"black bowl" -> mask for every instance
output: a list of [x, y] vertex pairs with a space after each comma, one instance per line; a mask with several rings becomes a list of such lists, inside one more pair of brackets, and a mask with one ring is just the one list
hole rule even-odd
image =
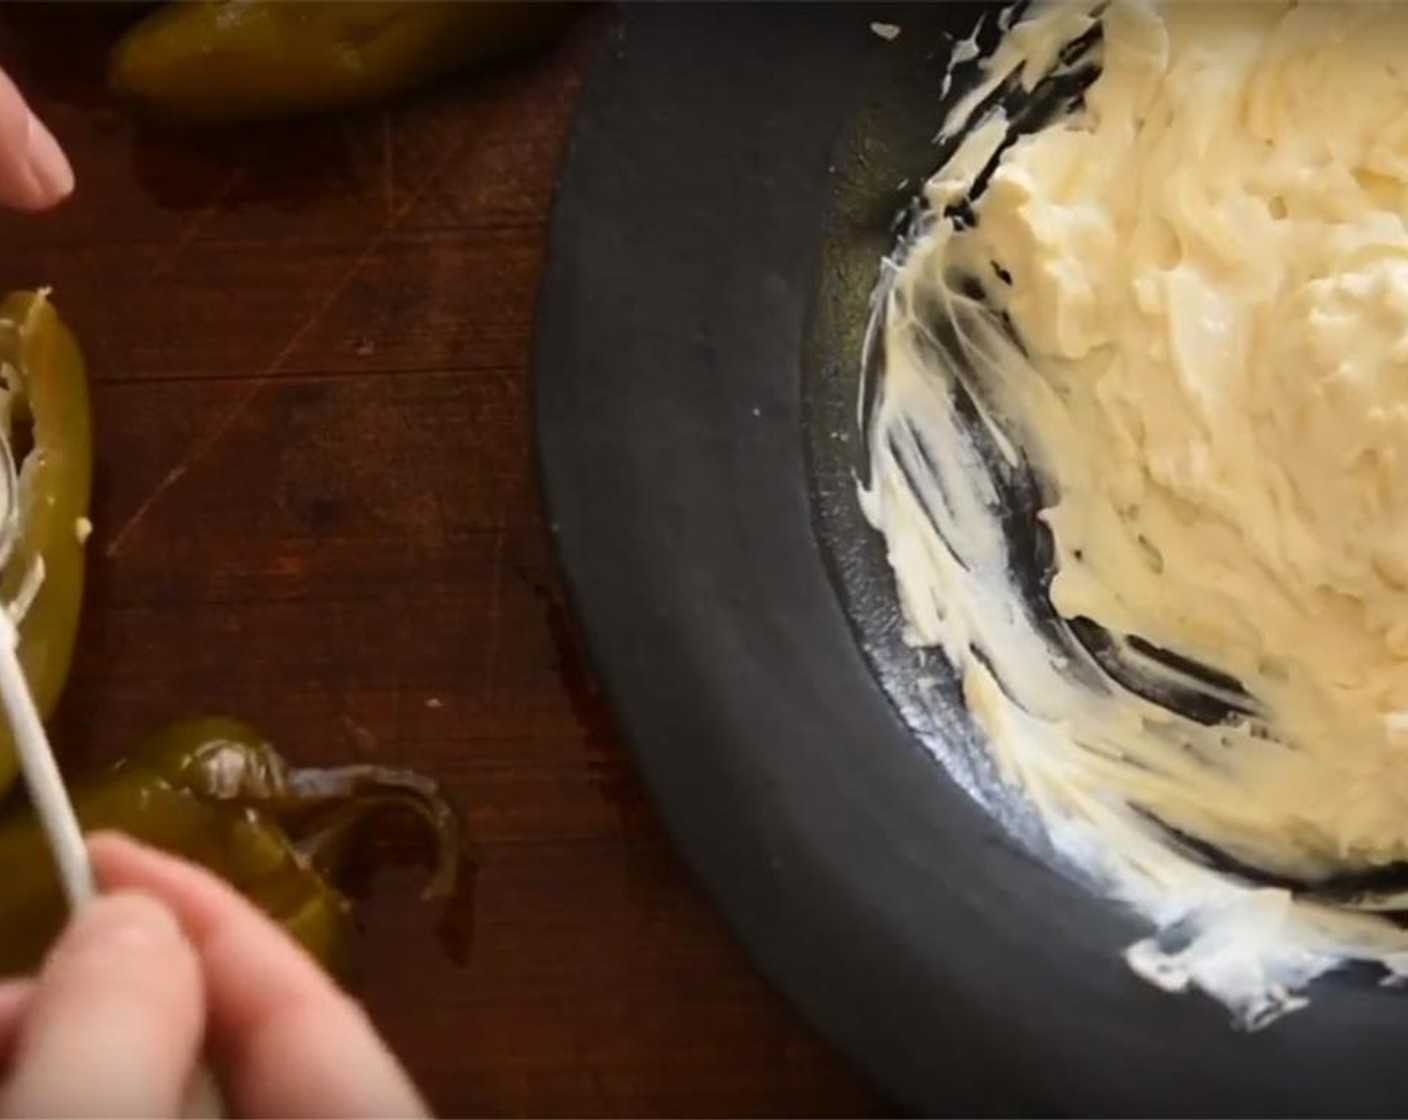
[[[1139, 920], [1046, 865], [1010, 826], [981, 809], [923, 743], [925, 737], [965, 750], [972, 732], [957, 700], [907, 702], [917, 656], [898, 641], [896, 601], [881, 547], [854, 507], [855, 415], [860, 334], [880, 255], [893, 244], [895, 218], [933, 162], [939, 81], [951, 36], [971, 29], [975, 6], [802, 5], [628, 6], [586, 90], [561, 190], [539, 318], [535, 387], [542, 473], [563, 562], [598, 666], [670, 830], [756, 962], [843, 1051], [907, 1106], [926, 1113], [1395, 1114], [1408, 1107], [1408, 1004], [1391, 991], [1347, 977], [1317, 983], [1311, 1007], [1252, 1035], [1234, 1030], [1224, 1009], [1199, 996], [1167, 996], [1134, 978], [1119, 954], [1147, 931]], [[871, 32], [873, 20], [903, 28], [893, 43]]]

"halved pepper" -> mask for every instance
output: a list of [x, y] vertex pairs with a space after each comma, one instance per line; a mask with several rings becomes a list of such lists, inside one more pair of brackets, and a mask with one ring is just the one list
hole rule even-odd
[[194, 122], [235, 122], [320, 112], [379, 101], [462, 68], [489, 63], [537, 45], [563, 25], [574, 4], [493, 0], [399, 0], [198, 0], [167, 5], [147, 16], [117, 42], [109, 62], [110, 88], [154, 116]]
[[[0, 307], [0, 424], [18, 462], [17, 536], [0, 580], [0, 602], [19, 614], [19, 658], [41, 715], [47, 718], [56, 703], [69, 673], [82, 603], [84, 556], [82, 525], [86, 523], [92, 483], [92, 427], [86, 374], [80, 349], [43, 291], [10, 293]], [[0, 794], [9, 788], [17, 774], [17, 764], [7, 723], [0, 721]]]
[[[86, 832], [112, 828], [209, 868], [259, 906], [325, 965], [335, 966], [350, 916], [350, 903], [335, 882], [350, 837], [371, 818], [389, 810], [410, 810], [423, 824], [433, 843], [434, 865], [424, 895], [441, 899], [453, 894], [461, 851], [457, 819], [431, 780], [410, 772], [369, 765], [310, 770], [292, 768], [258, 732], [231, 718], [208, 718], [175, 723], [157, 732], [107, 770], [72, 785], [74, 807]], [[36, 966], [66, 918], [65, 903], [39, 823], [27, 806], [16, 806], [0, 818], [0, 856], [6, 871], [0, 878], [0, 975], [27, 972]]]

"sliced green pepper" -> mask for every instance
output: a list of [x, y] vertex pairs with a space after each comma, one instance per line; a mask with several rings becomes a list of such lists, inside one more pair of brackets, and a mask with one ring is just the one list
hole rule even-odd
[[164, 6], [140, 22], [117, 43], [110, 58], [109, 81], [113, 90], [156, 116], [196, 122], [236, 122], [319, 112], [379, 101], [461, 68], [487, 64], [539, 44], [564, 24], [573, 4], [471, 0], [444, 2], [257, 0], [197, 0]]
[[[389, 809], [408, 809], [423, 821], [435, 844], [436, 862], [425, 895], [445, 898], [453, 892], [461, 852], [457, 820], [432, 781], [413, 773], [369, 765], [322, 769], [292, 769], [259, 733], [232, 719], [213, 718], [175, 723], [152, 736], [106, 771], [74, 784], [71, 795], [85, 832], [113, 828], [202, 865], [218, 874], [282, 925], [319, 960], [334, 966], [349, 922], [350, 903], [334, 883], [350, 835], [371, 817]], [[27, 972], [35, 967], [65, 919], [65, 904], [42, 831], [29, 808], [19, 806], [0, 818], [0, 856], [6, 866], [0, 889], [0, 975]]]
[[[19, 657], [41, 715], [47, 717], [59, 698], [71, 664], [81, 607], [84, 571], [83, 527], [87, 518], [92, 478], [92, 428], [84, 362], [75, 341], [43, 291], [11, 293], [0, 306], [0, 424], [18, 462], [17, 537], [0, 579], [0, 602], [21, 613]], [[8, 726], [0, 720], [0, 794], [9, 788], [16, 775], [16, 760]]]

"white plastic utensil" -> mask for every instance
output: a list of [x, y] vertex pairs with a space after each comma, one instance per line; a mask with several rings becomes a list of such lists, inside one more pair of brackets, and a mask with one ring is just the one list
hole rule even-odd
[[0, 704], [12, 733], [16, 753], [29, 796], [47, 839], [71, 912], [94, 898], [96, 889], [82, 833], [18, 658], [18, 631], [8, 609], [0, 609]]
[[[23, 780], [49, 846], [71, 914], [96, 898], [97, 889], [81, 828], [18, 657], [19, 625], [44, 575], [42, 558], [35, 558], [30, 571], [22, 573], [14, 600], [0, 605], [0, 708], [10, 728]], [[10, 564], [18, 536], [20, 494], [18, 472], [8, 439], [0, 432], [0, 562], [0, 573]], [[195, 1069], [181, 1115], [189, 1120], [215, 1120], [226, 1115], [218, 1085], [207, 1066]]]
[[[35, 579], [43, 581], [42, 559], [33, 561], [38, 570], [23, 573], [18, 598], [0, 608], [0, 707], [10, 728], [23, 779], [46, 836], [71, 911], [93, 899], [96, 889], [82, 833], [18, 657], [18, 624], [28, 606], [29, 595], [24, 592]], [[19, 492], [17, 469], [7, 440], [0, 436], [0, 499], [5, 505], [0, 517], [0, 572], [10, 563], [18, 536]]]

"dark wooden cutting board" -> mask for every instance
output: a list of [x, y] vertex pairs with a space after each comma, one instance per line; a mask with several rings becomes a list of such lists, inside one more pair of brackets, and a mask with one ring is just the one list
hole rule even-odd
[[611, 18], [596, 10], [542, 56], [387, 109], [292, 126], [184, 137], [138, 130], [101, 92], [101, 52], [127, 9], [6, 6], [0, 56], [73, 156], [78, 195], [51, 217], [0, 216], [0, 285], [46, 285], [83, 342], [93, 384], [99, 460], [87, 608], [75, 672], [55, 729], [66, 765], [108, 758], [143, 730], [171, 717], [223, 710], [254, 722], [301, 762], [372, 758], [434, 773], [464, 812], [474, 866], [453, 927], [456, 964], [417, 903], [415, 869], [387, 871], [371, 885], [353, 985], [444, 1114], [842, 1114], [874, 1111], [879, 1104], [750, 972], [665, 843], [583, 666], [540, 514], [530, 448], [527, 362], [552, 189], [579, 83]]

